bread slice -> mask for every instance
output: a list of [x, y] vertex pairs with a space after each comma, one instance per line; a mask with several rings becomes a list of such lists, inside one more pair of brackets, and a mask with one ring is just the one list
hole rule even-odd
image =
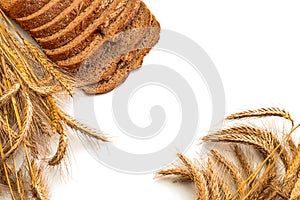
[[38, 11], [39, 10], [48, 3], [51, 1], [49, 0], [0, 0], [0, 6], [2, 10], [12, 18], [14, 19], [24, 17], [32, 14]]
[[140, 67], [142, 65], [144, 57], [150, 50], [157, 42], [159, 38], [160, 26], [159, 22], [158, 22], [154, 16], [152, 16], [152, 20], [150, 30], [149, 28], [145, 36], [139, 43], [136, 48], [140, 48], [127, 54], [128, 56], [130, 53], [132, 58], [133, 56], [133, 59], [129, 59], [130, 61], [127, 59], [121, 60], [118, 62], [117, 69], [114, 73], [110, 78], [111, 79], [100, 79], [99, 83], [83, 87], [84, 92], [88, 94], [101, 94], [106, 93], [112, 90], [119, 85], [125, 81], [131, 71], [136, 69]]
[[[110, 0], [95, 0], [88, 8], [71, 22], [68, 26], [52, 35], [44, 38], [40, 38], [36, 39], [40, 46], [45, 49], [52, 49], [64, 45], [79, 35], [86, 37], [94, 33], [97, 29], [103, 22], [103, 18], [111, 13], [120, 3], [119, 1], [115, 0], [116, 1]], [[121, 0], [121, 2], [127, 1], [129, 0]]]
[[[94, 40], [86, 49], [77, 55], [69, 59], [62, 61], [58, 61], [57, 64], [62, 67], [66, 69], [78, 68], [81, 67], [79, 74], [87, 74], [91, 73], [100, 75], [98, 77], [88, 78], [85, 76], [78, 78], [84, 82], [94, 83], [98, 82], [99, 78], [109, 65], [114, 62], [117, 58], [124, 54], [120, 51], [128, 52], [132, 50], [129, 50], [142, 38], [145, 33], [145, 29], [139, 29], [136, 28], [147, 27], [150, 25], [151, 15], [150, 11], [144, 7], [142, 3], [136, 16], [128, 27], [131, 29], [137, 29], [137, 30], [131, 32], [127, 31], [118, 35], [114, 37], [108, 37], [104, 39], [98, 37], [98, 40]], [[137, 19], [144, 19], [141, 21]]]
[[50, 21], [36, 28], [29, 30], [32, 37], [37, 38], [41, 38], [49, 36], [55, 33], [64, 28], [69, 24], [87, 8], [94, 0], [74, 0], [72, 4], [64, 10], [58, 15]]
[[[45, 50], [45, 52], [48, 56], [50, 58], [54, 61], [58, 61], [67, 59], [79, 53], [89, 45], [94, 38], [98, 37], [104, 39], [102, 29], [100, 30], [101, 34], [97, 33], [97, 32], [89, 37], [87, 38], [82, 37], [78, 36], [72, 41], [61, 47], [54, 49], [49, 50]], [[106, 31], [106, 36], [109, 32], [109, 36], [114, 34], [117, 32], [121, 31], [127, 24], [131, 22], [132, 19], [136, 14], [140, 5], [140, 1], [132, 0], [130, 1], [131, 2], [126, 4], [124, 10], [116, 18], [114, 17], [111, 18], [111, 21], [114, 21], [110, 25], [105, 27]]]
[[73, 1], [74, 0], [52, 0], [38, 11], [28, 16], [20, 18], [17, 18], [16, 21], [20, 24], [23, 29], [28, 30], [38, 27], [50, 21], [70, 5]]

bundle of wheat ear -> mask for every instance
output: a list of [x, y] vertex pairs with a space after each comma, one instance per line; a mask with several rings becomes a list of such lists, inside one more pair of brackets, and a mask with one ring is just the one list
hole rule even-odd
[[145, 56], [158, 41], [160, 33], [160, 25], [144, 3], [139, 0], [0, 0], [0, 7], [25, 30], [34, 38], [47, 56], [60, 67], [72, 73], [80, 82], [84, 84], [83, 90], [89, 94], [97, 94], [109, 92], [125, 80], [131, 71], [140, 67]]
[[[55, 99], [55, 94], [65, 95], [72, 95], [74, 79], [55, 65], [34, 45], [22, 37], [0, 9], [0, 108], [0, 199], [9, 194], [13, 200], [22, 199], [36, 199], [43, 200], [48, 199], [46, 177], [45, 169], [53, 166], [59, 166], [65, 157], [68, 149], [68, 134], [71, 134], [70, 130], [89, 139], [106, 142], [107, 138], [100, 132], [89, 128], [78, 122], [60, 109]], [[55, 140], [59, 140], [56, 153], [51, 151], [51, 145]]]
[[[42, 200], [49, 199], [46, 184], [47, 174], [45, 170], [55, 166], [60, 166], [66, 156], [70, 129], [86, 139], [107, 142], [107, 138], [100, 132], [86, 127], [61, 110], [54, 97], [59, 94], [72, 96], [73, 86], [80, 86], [87, 94], [98, 94], [110, 91], [123, 82], [132, 70], [139, 68], [142, 63], [144, 57], [157, 42], [159, 38], [160, 25], [143, 2], [139, 0], [0, 0], [0, 72], [0, 195], [0, 199], [9, 194], [13, 200], [20, 199], [37, 199]], [[2, 10], [32, 36], [40, 46], [41, 50], [24, 38], [5, 15]], [[57, 152], [51, 152], [51, 145], [54, 140], [58, 140]]]
[[[178, 155], [180, 161], [168, 169], [158, 172], [158, 177], [172, 177], [179, 181], [186, 181], [194, 183], [197, 194], [197, 199], [201, 200], [216, 199], [220, 199], [279, 200], [296, 200], [300, 199], [300, 145], [295, 143], [293, 136], [296, 130], [300, 125], [294, 125], [294, 121], [291, 117], [289, 113], [284, 110], [272, 107], [246, 111], [234, 114], [227, 117], [228, 128], [225, 128], [214, 133], [203, 137], [202, 141], [206, 143], [215, 143], [206, 159], [196, 159], [192, 160], [181, 154]], [[287, 128], [285, 122], [285, 127], [281, 129], [278, 125], [280, 120], [288, 120], [291, 128]]]

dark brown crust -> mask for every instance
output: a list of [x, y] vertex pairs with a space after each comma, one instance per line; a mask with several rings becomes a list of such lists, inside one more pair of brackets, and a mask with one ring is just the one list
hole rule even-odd
[[39, 10], [45, 5], [51, 1], [49, 0], [5, 0], [1, 0], [0, 3], [1, 9], [3, 9], [10, 17], [14, 19], [24, 17], [32, 14]]
[[[95, 31], [96, 31], [98, 26], [100, 26], [103, 22], [102, 18], [104, 18], [104, 16], [112, 12], [114, 8], [118, 5], [118, 1], [114, 1], [106, 6], [103, 5], [102, 0], [96, 0], [86, 10], [88, 12], [84, 12], [73, 20], [66, 28], [62, 30], [55, 33], [55, 34], [45, 38], [40, 38], [36, 40], [42, 48], [47, 49], [52, 49], [57, 48], [67, 43], [72, 40], [79, 35], [91, 35]], [[103, 17], [98, 17], [102, 15]]]
[[47, 37], [64, 28], [79, 15], [95, 0], [75, 0], [70, 6], [63, 11], [51, 21], [42, 25], [39, 27], [30, 30], [31, 36], [37, 38]]
[[[45, 50], [45, 52], [48, 56], [48, 57], [54, 61], [58, 61], [65, 60], [71, 57], [76, 55], [82, 51], [84, 49], [94, 40], [96, 36], [103, 38], [101, 33], [101, 35], [97, 34], [99, 33], [95, 33], [90, 36], [90, 37], [86, 39], [76, 38], [75, 39], [64, 46], [56, 49], [49, 50]], [[122, 30], [126, 25], [132, 21], [132, 19], [136, 14], [138, 10], [140, 3], [139, 1], [133, 1], [132, 0], [133, 4], [132, 6], [129, 2], [123, 12], [115, 19], [110, 19], [115, 21], [110, 25], [106, 28], [109, 32], [111, 36], [112, 35]], [[130, 14], [127, 13], [130, 12]], [[117, 26], [115, 25], [118, 24]]]
[[23, 29], [28, 30], [38, 27], [50, 21], [55, 17], [58, 15], [65, 9], [74, 1], [72, 0], [58, 0], [56, 3], [49, 8], [45, 8], [47, 7], [47, 5], [42, 8], [38, 11], [41, 14], [37, 15], [35, 14], [36, 12], [26, 17], [21, 18], [17, 18], [16, 21], [20, 24]]

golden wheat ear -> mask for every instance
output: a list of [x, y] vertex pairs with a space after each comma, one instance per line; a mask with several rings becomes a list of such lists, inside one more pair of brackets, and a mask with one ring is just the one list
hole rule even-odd
[[[72, 96], [73, 92], [74, 80], [69, 74], [60, 69], [45, 56], [38, 48], [23, 37], [4, 14], [0, 9], [0, 118], [0, 198], [4, 198], [6, 194], [10, 195], [11, 199], [15, 200], [19, 199], [23, 200], [30, 199], [45, 200], [50, 198], [47, 187], [47, 173], [46, 168], [62, 165], [67, 155], [68, 149], [68, 136], [74, 132], [67, 130], [73, 130], [81, 133], [81, 137], [93, 138], [93, 140], [108, 142], [107, 137], [99, 131], [91, 129], [77, 121], [65, 113], [59, 106], [55, 98], [57, 93], [67, 96]], [[51, 146], [55, 138], [58, 138], [58, 145], [55, 153], [51, 153]]]
[[[246, 111], [230, 115], [226, 119], [231, 121], [229, 128], [225, 128], [201, 138], [204, 143], [211, 142], [217, 143], [210, 152], [208, 156], [207, 160], [197, 160], [192, 162], [184, 156], [179, 153], [179, 157], [184, 166], [176, 164], [172, 168], [164, 170], [158, 172], [159, 177], [169, 176], [184, 179], [188, 179], [194, 183], [197, 189], [197, 199], [206, 199], [210, 198], [217, 199], [292, 199], [300, 199], [300, 194], [299, 190], [300, 184], [300, 146], [296, 144], [291, 135], [298, 129], [299, 125], [295, 126], [294, 121], [288, 112], [282, 109], [272, 107]], [[280, 117], [281, 119], [290, 121], [292, 125], [290, 129], [277, 130], [271, 126], [279, 122], [274, 119], [274, 123], [266, 123], [261, 127], [261, 122], [270, 117]], [[283, 133], [283, 137], [279, 138], [278, 132]], [[255, 124], [260, 122], [260, 125]], [[252, 121], [255, 117], [257, 119]]]

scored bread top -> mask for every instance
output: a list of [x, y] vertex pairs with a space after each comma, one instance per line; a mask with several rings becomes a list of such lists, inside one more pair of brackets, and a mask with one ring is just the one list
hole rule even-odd
[[[64, 60], [73, 56], [79, 53], [94, 40], [95, 37], [99, 37], [103, 39], [105, 37], [102, 35], [108, 35], [102, 33], [102, 29], [100, 30], [101, 34], [98, 33], [98, 31], [93, 34], [89, 37], [81, 37], [81, 35], [80, 35], [70, 42], [63, 46], [58, 48], [49, 50], [45, 50], [45, 52], [49, 57], [55, 61], [62, 60]], [[136, 14], [138, 10], [140, 4], [140, 0], [132, 0], [124, 6], [126, 7], [120, 7], [118, 8], [123, 10], [117, 17], [116, 15], [103, 18], [103, 21], [109, 19], [114, 22], [104, 23], [106, 24], [110, 24], [105, 29], [109, 30], [111, 35], [114, 34], [122, 29], [130, 23], [132, 19]], [[114, 25], [118, 23], [118, 26]], [[116, 12], [114, 13], [118, 13], [120, 12]]]
[[23, 29], [28, 30], [38, 27], [50, 21], [59, 14], [73, 2], [73, 0], [52, 0], [38, 11], [28, 16], [20, 18], [17, 18], [16, 21], [20, 24]]
[[64, 28], [79, 15], [95, 0], [74, 0], [72, 4], [58, 15], [50, 21], [36, 28], [30, 30], [32, 37], [39, 38], [46, 37], [51, 35], [55, 33]]
[[14, 19], [27, 16], [39, 10], [45, 5], [51, 1], [49, 0], [0, 0], [0, 6], [10, 17]]
[[51, 49], [56, 48], [65, 44], [72, 40], [80, 34], [83, 30], [87, 30], [87, 26], [89, 28], [92, 27], [88, 25], [92, 25], [94, 28], [93, 30], [89, 30], [91, 34], [95, 31], [102, 21], [97, 20], [97, 18], [103, 14], [110, 13], [112, 9], [113, 9], [118, 5], [118, 1], [108, 0], [95, 0], [87, 9], [78, 16], [67, 26], [63, 29], [50, 36], [43, 38], [38, 38], [37, 41], [41, 47], [47, 49]]

